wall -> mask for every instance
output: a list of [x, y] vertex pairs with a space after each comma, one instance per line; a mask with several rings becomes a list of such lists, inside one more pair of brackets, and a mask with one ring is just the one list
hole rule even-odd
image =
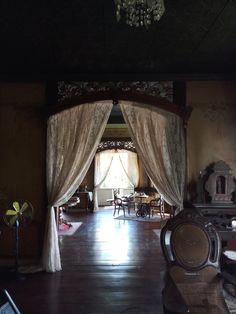
[[[0, 160], [0, 191], [2, 194], [0, 205], [0, 211], [1, 215], [0, 228], [2, 232], [0, 236], [0, 255], [9, 256], [13, 254], [14, 244], [14, 235], [13, 230], [3, 224], [2, 216], [8, 206], [9, 207], [13, 200], [27, 200], [31, 202], [34, 208], [34, 219], [32, 224], [26, 228], [20, 230], [20, 254], [25, 257], [35, 257], [41, 254], [44, 215], [45, 211], [45, 149], [46, 131], [42, 108], [45, 103], [45, 87], [43, 83], [1, 83], [0, 84], [0, 145], [1, 149]], [[4, 196], [7, 201], [2, 201]]]
[[87, 186], [87, 191], [93, 191], [94, 187], [94, 158], [93, 160], [88, 170], [88, 171], [85, 176], [80, 185], [80, 187], [84, 187]]
[[[0, 143], [1, 147], [0, 162], [0, 194], [3, 193], [9, 201], [20, 199], [26, 199], [32, 202], [35, 212], [33, 224], [21, 231], [20, 242], [21, 253], [25, 256], [38, 256], [41, 250], [45, 210], [45, 159], [46, 129], [42, 109], [45, 104], [45, 83], [2, 83], [0, 85]], [[199, 172], [204, 170], [208, 165], [221, 159], [228, 163], [236, 177], [236, 151], [235, 147], [236, 129], [236, 82], [202, 81], [188, 81], [186, 85], [186, 103], [194, 108], [187, 127], [188, 174], [188, 184], [197, 179]], [[0, 255], [12, 255], [14, 240], [12, 230], [5, 226], [1, 218], [0, 224], [1, 233], [0, 238]], [[92, 164], [86, 182], [91, 191], [93, 180], [93, 166]], [[1, 217], [4, 211], [2, 206], [0, 206]], [[142, 176], [141, 181], [145, 184], [146, 179]], [[109, 130], [109, 137], [112, 131]]]
[[107, 125], [104, 131], [103, 138], [103, 139], [110, 138], [130, 138], [129, 129], [128, 131], [128, 126], [125, 124], [107, 124]]
[[212, 163], [221, 160], [225, 161], [231, 168], [235, 177], [236, 177], [236, 146], [235, 142], [236, 134], [236, 82], [220, 81], [204, 81], [200, 82], [196, 81], [186, 83], [186, 103], [193, 108], [193, 110], [187, 128], [187, 152], [188, 156], [187, 160], [188, 164], [188, 184], [194, 183], [199, 175], [199, 173]]

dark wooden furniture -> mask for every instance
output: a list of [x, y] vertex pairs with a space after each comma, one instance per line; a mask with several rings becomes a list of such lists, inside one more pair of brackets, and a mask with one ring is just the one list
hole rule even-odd
[[118, 194], [118, 190], [116, 189], [113, 190], [114, 198], [115, 199], [108, 199], [107, 201], [114, 205], [114, 209], [113, 216], [115, 216], [116, 212], [117, 211], [119, 215], [120, 210], [123, 210], [124, 217], [126, 209], [129, 215], [132, 207], [135, 211], [135, 206], [134, 199], [133, 195], [129, 196], [123, 196], [123, 197]]
[[120, 210], [123, 210], [124, 217], [125, 215], [125, 206], [124, 206], [122, 198], [115, 197], [113, 201], [114, 207], [113, 217], [114, 216], [115, 216], [117, 210], [118, 214], [119, 215]]
[[[148, 203], [139, 203], [138, 205], [138, 209], [136, 213], [137, 217], [144, 217], [149, 216], [149, 218], [155, 214], [155, 213], [160, 214], [161, 220], [164, 219], [165, 219], [165, 205], [166, 203], [162, 197], [158, 197], [158, 198], [152, 200]], [[171, 217], [171, 214], [170, 215]]]
[[202, 314], [207, 313], [222, 314], [229, 313], [223, 294], [222, 289], [220, 273], [221, 241], [216, 228], [205, 218], [194, 209], [185, 209], [173, 218], [169, 220], [163, 228], [161, 234], [161, 241], [162, 249], [168, 265], [168, 269], [166, 283], [163, 293], [163, 301], [164, 313], [193, 313]]
[[209, 221], [213, 223], [217, 230], [223, 243], [223, 246], [227, 245], [227, 242], [231, 240], [236, 240], [236, 231], [231, 226], [231, 221], [233, 217], [236, 217], [236, 204], [231, 203], [227, 204], [206, 203], [204, 204], [194, 204], [195, 208]]
[[138, 203], [137, 206], [136, 216], [139, 217], [141, 217], [146, 218], [144, 217], [149, 216], [150, 219], [150, 211], [149, 204], [143, 203]]
[[155, 199], [150, 201], [149, 205], [150, 209], [149, 210], [152, 216], [153, 216], [155, 212], [159, 213], [161, 218], [161, 219], [165, 219], [165, 213], [164, 200], [160, 197], [159, 197]]
[[227, 204], [205, 203], [195, 203], [194, 205], [197, 210], [203, 215], [206, 217], [212, 218], [216, 218], [219, 217], [219, 219], [224, 218], [222, 217], [230, 219], [235, 216], [236, 216], [236, 204], [232, 203]]
[[78, 206], [79, 209], [87, 211], [93, 211], [93, 196], [92, 192], [86, 191], [82, 192], [77, 192], [76, 195], [80, 198], [80, 202]]

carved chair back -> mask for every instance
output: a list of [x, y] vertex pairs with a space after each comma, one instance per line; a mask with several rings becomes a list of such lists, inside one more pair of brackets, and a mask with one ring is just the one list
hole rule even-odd
[[179, 265], [188, 270], [197, 270], [209, 265], [213, 266], [218, 268], [221, 251], [221, 242], [216, 228], [199, 213], [194, 209], [185, 209], [173, 218], [167, 221], [166, 225], [163, 228], [161, 234], [161, 244], [164, 255], [169, 265]]
[[188, 313], [207, 314], [211, 313], [218, 314], [224, 314], [229, 312], [222, 293], [222, 289], [220, 277], [220, 269], [221, 241], [216, 228], [194, 209], [185, 209], [173, 218], [168, 220], [161, 233], [161, 242], [162, 248], [168, 267], [165, 286], [163, 290], [163, 303], [164, 313]]

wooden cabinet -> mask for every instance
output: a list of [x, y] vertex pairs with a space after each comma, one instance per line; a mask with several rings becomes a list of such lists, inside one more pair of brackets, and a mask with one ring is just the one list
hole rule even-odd
[[[87, 192], [81, 192], [77, 191], [67, 203], [62, 206], [61, 205], [62, 210], [67, 211], [91, 211], [92, 213], [93, 209], [93, 193], [91, 192], [85, 191]], [[58, 218], [59, 220], [59, 215]]]
[[92, 192], [77, 192], [76, 194], [80, 199], [80, 203], [78, 204], [78, 208], [82, 210], [91, 211], [93, 211], [93, 196]]

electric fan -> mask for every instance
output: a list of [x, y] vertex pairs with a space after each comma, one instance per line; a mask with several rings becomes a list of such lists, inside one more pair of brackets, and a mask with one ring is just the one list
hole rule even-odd
[[23, 202], [15, 201], [14, 201], [12, 205], [12, 209], [8, 209], [5, 213], [4, 216], [4, 220], [7, 226], [8, 226], [14, 229], [15, 233], [15, 272], [18, 273], [19, 259], [19, 227], [24, 227], [28, 226], [31, 222], [33, 218], [33, 207], [31, 203], [27, 201], [21, 201]]

